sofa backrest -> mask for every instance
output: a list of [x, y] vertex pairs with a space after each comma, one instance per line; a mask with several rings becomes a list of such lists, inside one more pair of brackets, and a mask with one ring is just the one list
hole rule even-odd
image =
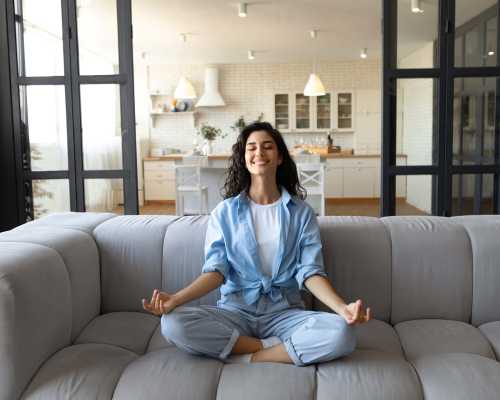
[[500, 215], [487, 215], [483, 216], [474, 216], [452, 217], [453, 221], [462, 225], [466, 230], [471, 243], [473, 265], [472, 288], [472, 304], [471, 323], [476, 326], [493, 321], [500, 321], [500, 292], [499, 288], [500, 284]]
[[[500, 283], [500, 216], [474, 216], [449, 218], [428, 216], [397, 216], [384, 218], [360, 217], [319, 217], [325, 268], [334, 287], [347, 302], [361, 298], [373, 311], [374, 317], [394, 324], [407, 320], [427, 318], [440, 318], [471, 322], [477, 324], [500, 319], [500, 292], [496, 289]], [[100, 253], [101, 312], [126, 311], [142, 311], [141, 298], [150, 296], [153, 289], [158, 288], [168, 292], [174, 292], [189, 284], [199, 275], [203, 264], [203, 253], [208, 216], [112, 216], [108, 214], [97, 222], [89, 223], [89, 217], [95, 220], [97, 213], [68, 213], [73, 230], [80, 224], [91, 232]], [[55, 220], [59, 229], [66, 229], [60, 218], [52, 217], [24, 225], [22, 229], [28, 236], [29, 227], [54, 225]], [[191, 304], [215, 304], [219, 293], [215, 291]], [[313, 301], [313, 308], [321, 310], [326, 308], [318, 301]]]
[[448, 218], [425, 216], [384, 217], [381, 220], [390, 232], [392, 261], [392, 295], [391, 320], [393, 324], [407, 320], [427, 318], [438, 318], [470, 322], [472, 295], [472, 255], [469, 237], [463, 226]]
[[[334, 288], [345, 301], [349, 302], [361, 298], [365, 304], [371, 307], [375, 318], [389, 322], [391, 311], [391, 250], [389, 234], [384, 225], [378, 218], [370, 217], [320, 217], [319, 221], [323, 251], [325, 269]], [[326, 306], [314, 299], [313, 308], [320, 310], [327, 310]]]
[[39, 245], [49, 249], [59, 257], [66, 270], [71, 298], [67, 305], [70, 309], [71, 321], [71, 341], [75, 338], [87, 324], [99, 314], [101, 305], [99, 252], [92, 233], [96, 226], [109, 219], [114, 218], [116, 214], [104, 213], [59, 213], [51, 215], [39, 220], [24, 224], [12, 230], [0, 234], [0, 243], [17, 243]]

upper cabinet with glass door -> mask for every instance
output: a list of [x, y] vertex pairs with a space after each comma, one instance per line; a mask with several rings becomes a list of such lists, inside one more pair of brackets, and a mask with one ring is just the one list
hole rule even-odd
[[304, 96], [303, 93], [281, 93], [274, 95], [274, 120], [276, 128], [282, 132], [307, 132], [328, 131], [334, 127], [334, 111], [332, 99], [335, 97], [331, 92], [321, 96]]
[[295, 131], [309, 131], [313, 129], [312, 124], [312, 112], [311, 101], [312, 97], [306, 96], [301, 93], [295, 93], [294, 97], [295, 101], [295, 114], [294, 112]]
[[284, 94], [274, 94], [274, 104], [275, 128], [283, 132], [289, 132], [291, 129], [291, 116], [290, 95], [286, 93]]
[[352, 92], [337, 92], [336, 95], [336, 127], [338, 131], [354, 131], [354, 119], [353, 115], [354, 105], [354, 96]]
[[332, 100], [331, 102], [332, 97], [330, 93], [324, 94], [326, 95], [316, 97], [315, 117], [316, 125], [317, 130], [330, 130], [332, 127]]

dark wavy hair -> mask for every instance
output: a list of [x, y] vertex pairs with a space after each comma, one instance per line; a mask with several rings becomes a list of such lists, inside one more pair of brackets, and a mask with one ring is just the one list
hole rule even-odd
[[250, 173], [246, 167], [245, 156], [246, 143], [250, 135], [256, 131], [264, 131], [268, 133], [277, 145], [278, 151], [282, 158], [282, 163], [278, 166], [276, 176], [276, 181], [278, 188], [283, 185], [290, 195], [295, 196], [301, 199], [305, 199], [307, 195], [306, 190], [300, 185], [296, 165], [290, 155], [284, 140], [280, 132], [267, 122], [254, 122], [243, 129], [239, 135], [236, 142], [232, 147], [232, 154], [229, 161], [229, 167], [226, 174], [226, 179], [222, 193], [222, 197], [225, 199], [238, 195], [241, 191], [249, 192], [251, 181], [251, 177]]

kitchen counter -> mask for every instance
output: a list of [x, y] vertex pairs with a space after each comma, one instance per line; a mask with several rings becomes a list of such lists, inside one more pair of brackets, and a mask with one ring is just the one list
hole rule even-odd
[[[319, 155], [322, 159], [341, 158], [380, 158], [380, 154], [353, 154], [350, 152], [341, 152], [337, 153], [332, 153]], [[157, 157], [146, 157], [142, 160], [147, 161], [181, 161], [186, 154], [173, 154]], [[228, 154], [215, 154], [208, 156], [208, 160], [226, 160], [231, 156]], [[407, 154], [397, 154], [396, 157], [407, 157]]]

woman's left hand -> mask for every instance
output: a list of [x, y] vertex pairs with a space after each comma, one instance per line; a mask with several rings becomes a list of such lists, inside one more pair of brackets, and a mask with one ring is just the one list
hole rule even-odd
[[371, 319], [371, 311], [369, 307], [365, 310], [361, 299], [356, 300], [358, 301], [345, 305], [343, 309], [340, 313], [342, 317], [346, 320], [349, 325], [352, 325], [366, 322]]

